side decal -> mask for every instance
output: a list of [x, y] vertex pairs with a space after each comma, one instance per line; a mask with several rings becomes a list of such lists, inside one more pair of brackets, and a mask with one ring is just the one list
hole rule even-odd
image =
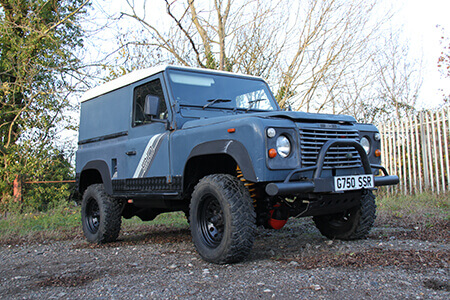
[[142, 178], [148, 171], [152, 163], [156, 153], [158, 150], [164, 137], [168, 134], [166, 133], [162, 134], [158, 134], [153, 136], [149, 141], [144, 151], [137, 167], [133, 176], [133, 178]]

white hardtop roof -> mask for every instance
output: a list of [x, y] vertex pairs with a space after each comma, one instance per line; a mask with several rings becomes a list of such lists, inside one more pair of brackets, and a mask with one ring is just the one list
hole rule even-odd
[[112, 91], [131, 84], [166, 70], [169, 67], [173, 67], [177, 69], [184, 70], [193, 70], [202, 71], [221, 74], [235, 74], [237, 75], [255, 79], [261, 79], [261, 77], [254, 76], [237, 73], [233, 73], [224, 71], [220, 71], [208, 69], [186, 67], [167, 65], [163, 65], [150, 68], [138, 70], [129, 73], [113, 80], [105, 83], [89, 90], [84, 93], [79, 101], [84, 102], [94, 98]]

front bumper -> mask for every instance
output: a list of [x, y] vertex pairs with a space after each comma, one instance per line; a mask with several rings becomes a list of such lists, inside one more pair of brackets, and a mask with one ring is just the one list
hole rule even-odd
[[[353, 140], [343, 139], [333, 139], [335, 140], [330, 140], [324, 144], [319, 153], [316, 166], [293, 170], [286, 178], [284, 182], [267, 184], [265, 188], [266, 193], [270, 196], [275, 196], [296, 195], [304, 193], [321, 193], [334, 192], [334, 177], [322, 178], [321, 176], [327, 151], [334, 146], [353, 146], [359, 153], [364, 170], [364, 174], [373, 174], [373, 170], [381, 169], [384, 175], [385, 176], [374, 176], [374, 185], [377, 186], [394, 185], [399, 183], [399, 178], [395, 175], [389, 175], [385, 168], [383, 166], [370, 164], [368, 157], [362, 146], [357, 142]], [[294, 175], [305, 171], [314, 171], [312, 179], [301, 181], [291, 181]]]

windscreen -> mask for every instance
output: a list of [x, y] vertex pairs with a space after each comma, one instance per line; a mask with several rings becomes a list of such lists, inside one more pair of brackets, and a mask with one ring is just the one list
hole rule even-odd
[[223, 108], [249, 110], [259, 110], [268, 111], [277, 110], [277, 106], [272, 94], [267, 85], [263, 80], [226, 75], [174, 70], [167, 70], [173, 97], [181, 105], [188, 105], [212, 108]]

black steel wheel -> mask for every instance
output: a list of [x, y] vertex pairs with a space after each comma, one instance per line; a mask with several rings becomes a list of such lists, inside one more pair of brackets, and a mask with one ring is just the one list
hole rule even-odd
[[119, 235], [121, 224], [121, 215], [123, 204], [118, 200], [111, 197], [106, 193], [102, 184], [95, 184], [89, 186], [83, 194], [81, 213], [82, 226], [84, 234], [88, 241], [94, 243], [103, 243], [115, 241]]
[[255, 221], [256, 216], [248, 190], [243, 185], [237, 178], [226, 174], [216, 174], [207, 176], [200, 180], [194, 190], [190, 207], [190, 222], [192, 238], [196, 248], [200, 255], [207, 261], [219, 264], [237, 262], [242, 261], [249, 253], [252, 247], [256, 228]]
[[207, 194], [202, 200], [200, 204], [199, 211], [199, 216], [198, 220], [201, 233], [201, 237], [203, 238], [203, 242], [212, 248], [216, 248], [222, 240], [224, 232], [224, 217], [223, 213], [222, 208], [219, 201], [215, 196], [211, 194]]
[[370, 231], [376, 218], [376, 210], [375, 197], [371, 191], [364, 191], [362, 194], [359, 205], [340, 213], [320, 216], [315, 216], [313, 219], [317, 227], [322, 234], [323, 235], [330, 239], [352, 240], [365, 238]]
[[87, 199], [86, 208], [86, 212], [83, 218], [87, 228], [89, 232], [93, 234], [97, 233], [99, 227], [100, 221], [100, 210], [97, 202], [94, 198], [90, 197], [92, 198]]

